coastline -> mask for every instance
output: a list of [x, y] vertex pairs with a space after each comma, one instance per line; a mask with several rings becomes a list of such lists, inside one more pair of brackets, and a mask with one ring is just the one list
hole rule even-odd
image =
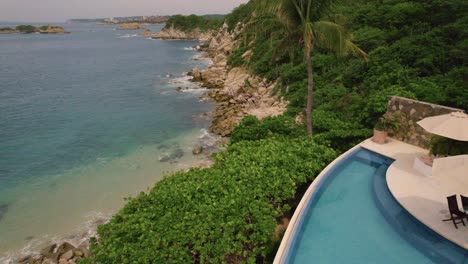
[[[181, 170], [187, 170], [194, 167], [209, 167], [212, 163], [209, 157], [210, 153], [217, 150], [217, 145], [218, 138], [210, 134], [205, 130], [195, 129], [176, 138], [139, 149], [128, 156], [116, 159], [101, 165], [103, 169], [97, 170], [84, 168], [75, 170], [81, 177], [75, 177], [73, 172], [64, 180], [57, 183], [62, 191], [51, 193], [37, 193], [33, 186], [25, 188], [21, 193], [31, 193], [33, 197], [39, 196], [45, 205], [64, 211], [84, 206], [87, 213], [78, 218], [68, 216], [65, 212], [61, 220], [65, 225], [54, 225], [50, 226], [40, 221], [31, 225], [25, 230], [24, 243], [13, 248], [0, 256], [0, 263], [15, 263], [19, 260], [29, 257], [33, 259], [40, 259], [42, 250], [54, 244], [58, 246], [68, 243], [84, 251], [88, 249], [89, 238], [96, 236], [96, 227], [110, 220], [126, 203], [122, 198], [124, 197], [113, 193], [125, 193], [125, 197], [131, 194], [134, 198], [139, 192], [148, 190], [162, 178]], [[110, 204], [102, 200], [97, 200], [92, 203], [81, 199], [75, 199], [71, 201], [62, 201], [68, 196], [73, 197], [77, 195], [73, 188], [85, 185], [88, 193], [97, 192], [108, 183], [96, 182], [98, 174], [114, 175], [121, 178], [132, 173], [131, 182], [124, 180], [126, 184], [116, 187], [120, 189], [108, 194]], [[34, 215], [34, 211], [23, 212], [25, 223]], [[192, 153], [193, 149], [197, 146], [202, 146], [202, 151], [196, 155]], [[37, 236], [33, 230], [40, 230], [51, 235]], [[92, 210], [96, 205], [107, 208], [105, 210]], [[70, 230], [69, 225], [77, 227]], [[113, 179], [117, 184], [121, 180]], [[11, 236], [19, 236], [12, 232]], [[59, 200], [51, 201], [60, 196]], [[124, 190], [134, 190], [129, 192]], [[86, 175], [83, 179], [82, 174]], [[156, 162], [156, 165], [150, 166]]]
[[[130, 159], [124, 159], [118, 158], [110, 163], [115, 163], [116, 173], [127, 168], [138, 172], [139, 177], [147, 178], [135, 184], [137, 192], [130, 193], [133, 197], [141, 191], [147, 191], [159, 180], [178, 171], [197, 167], [204, 168], [212, 166], [210, 154], [219, 149], [218, 145], [224, 143], [223, 139], [208, 132], [208, 126], [202, 125], [205, 129], [194, 129], [176, 138], [171, 139], [135, 150]], [[46, 258], [45, 249], [55, 245], [56, 250], [64, 245], [69, 245], [84, 253], [88, 250], [89, 238], [96, 236], [97, 226], [107, 222], [126, 204], [120, 196], [113, 199], [115, 205], [109, 206], [109, 210], [103, 211], [93, 211], [88, 214], [73, 220], [76, 224], [74, 229], [53, 226], [49, 227], [44, 223], [35, 223], [35, 228], [47, 227], [54, 234], [62, 234], [58, 235], [35, 236], [35, 234], [19, 235], [24, 238], [22, 245], [15, 246], [0, 255], [0, 263], [42, 263]], [[199, 92], [207, 89], [197, 89], [195, 84], [189, 81], [187, 76], [181, 77], [176, 74], [168, 76], [171, 80], [167, 85], [176, 93], [175, 85], [194, 85], [193, 90], [185, 91], [188, 96], [197, 98], [201, 101], [207, 100], [203, 95], [200, 99]], [[209, 113], [204, 112], [193, 116], [193, 122], [200, 125], [208, 122]], [[144, 165], [139, 165], [138, 161], [145, 163], [154, 163], [155, 159], [161, 168], [154, 172], [154, 166], [146, 169]], [[67, 196], [66, 191], [72, 190], [73, 185], [82, 183], [70, 182], [56, 184], [62, 187], [68, 184], [67, 190], [63, 191], [61, 196]], [[82, 168], [69, 174], [80, 173], [88, 168]], [[198, 55], [186, 58], [196, 60], [200, 59]], [[101, 160], [95, 162], [104, 163], [106, 167], [109, 161]], [[91, 176], [86, 180], [90, 182], [95, 181]], [[68, 204], [69, 208], [77, 205]], [[132, 180], [137, 181], [136, 177]], [[64, 210], [67, 210], [65, 205]]]
[[[194, 83], [195, 87], [184, 89], [175, 88], [179, 92], [187, 92], [201, 90], [205, 91], [198, 98], [203, 101], [214, 101], [216, 105], [212, 113], [203, 113], [200, 118], [210, 118], [210, 124], [209, 131], [202, 131], [198, 137], [198, 141], [191, 144], [191, 155], [198, 157], [198, 161], [183, 168], [174, 166], [171, 160], [180, 158], [179, 148], [168, 150], [167, 154], [158, 157], [161, 162], [168, 162], [169, 167], [168, 171], [174, 172], [181, 169], [186, 170], [193, 168], [209, 168], [214, 164], [209, 155], [220, 150], [220, 145], [226, 144], [233, 129], [246, 115], [253, 115], [260, 119], [281, 114], [286, 110], [287, 103], [272, 93], [275, 84], [251, 75], [244, 68], [228, 68], [227, 57], [236, 47], [236, 36], [242, 32], [242, 25], [239, 24], [232, 34], [227, 31], [227, 25], [223, 26], [217, 33], [208, 38], [203, 34], [196, 38], [200, 43], [194, 49], [201, 53], [190, 59], [209, 59], [209, 66], [205, 69], [194, 68], [184, 77], [173, 79], [173, 85], [179, 85], [186, 81]], [[89, 250], [89, 238], [96, 236], [96, 227], [109, 221], [114, 214], [124, 206], [123, 202], [115, 211], [104, 213], [100, 212], [90, 217], [76, 231], [64, 237], [57, 238], [55, 237], [35, 245], [31, 242], [19, 252], [11, 254], [2, 260], [8, 260], [12, 263], [16, 262], [25, 263], [38, 261], [33, 263], [43, 263], [50, 257], [58, 259], [67, 252], [58, 251], [62, 247], [72, 248], [74, 253], [70, 260], [82, 256], [86, 257]], [[178, 32], [173, 38], [160, 38], [164, 40], [191, 40], [194, 38], [181, 38]], [[153, 180], [152, 184], [146, 185], [147, 191], [155, 183]], [[171, 174], [166, 171], [166, 176]]]
[[[201, 43], [194, 48], [201, 52], [203, 57], [208, 58], [212, 61], [208, 69], [194, 69], [188, 74], [193, 77], [193, 81], [202, 83], [202, 87], [209, 89], [208, 96], [217, 103], [210, 128], [210, 132], [223, 137], [229, 137], [237, 124], [247, 115], [252, 115], [261, 120], [268, 117], [281, 115], [285, 112], [288, 102], [280, 95], [276, 95], [273, 91], [277, 83], [273, 83], [252, 74], [244, 67], [237, 67], [231, 68], [228, 64], [228, 57], [237, 47], [237, 37], [243, 32], [244, 26], [240, 22], [232, 32], [229, 32], [227, 24], [223, 25], [218, 32], [208, 32], [211, 37], [207, 37], [207, 33], [202, 33], [198, 39]], [[253, 56], [253, 51], [248, 49], [242, 57], [248, 61]], [[162, 35], [166, 36], [170, 33], [174, 33], [173, 38], [177, 38], [182, 34], [179, 32], [174, 32], [174, 28]]]

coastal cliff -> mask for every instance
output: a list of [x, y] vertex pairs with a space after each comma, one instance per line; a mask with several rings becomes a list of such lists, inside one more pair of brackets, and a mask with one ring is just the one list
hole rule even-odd
[[[193, 76], [193, 81], [201, 82], [203, 86], [211, 89], [209, 96], [219, 103], [213, 115], [212, 125], [210, 127], [210, 131], [221, 136], [229, 136], [236, 125], [247, 115], [253, 115], [259, 119], [263, 119], [267, 117], [280, 115], [286, 111], [287, 103], [284, 99], [273, 94], [273, 89], [276, 83], [271, 83], [266, 80], [251, 74], [243, 67], [238, 67], [232, 68], [228, 65], [227, 60], [228, 56], [237, 48], [237, 36], [243, 32], [243, 25], [239, 23], [233, 31], [229, 33], [227, 23], [213, 36], [207, 39], [205, 34], [199, 35], [200, 44], [197, 48], [200, 50], [205, 51], [205, 55], [212, 60], [212, 64], [205, 70], [193, 69], [190, 75]], [[252, 55], [252, 51], [247, 51], [243, 57], [248, 60]]]
[[195, 29], [191, 31], [183, 31], [172, 27], [168, 28], [165, 28], [159, 32], [152, 34], [152, 38], [156, 39], [169, 40], [196, 40], [205, 41], [211, 38], [213, 34], [213, 31], [208, 31], [204, 32], [198, 29]]

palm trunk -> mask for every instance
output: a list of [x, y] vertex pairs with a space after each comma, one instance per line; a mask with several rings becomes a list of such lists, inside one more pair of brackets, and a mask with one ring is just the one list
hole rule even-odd
[[311, 46], [306, 44], [305, 47], [305, 57], [307, 65], [308, 81], [307, 105], [306, 110], [306, 117], [307, 131], [308, 135], [312, 138], [313, 134], [312, 119], [311, 114], [313, 106], [313, 88], [314, 82], [313, 75], [313, 71], [311, 59]]

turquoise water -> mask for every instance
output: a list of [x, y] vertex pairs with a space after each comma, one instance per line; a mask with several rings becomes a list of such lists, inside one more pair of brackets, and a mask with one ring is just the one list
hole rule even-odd
[[391, 195], [387, 187], [385, 179], [386, 170], [393, 161], [368, 151], [360, 149], [332, 169], [319, 184], [319, 190], [313, 194], [304, 214], [299, 221], [299, 226], [295, 231], [285, 263], [453, 263], [464, 264], [468, 263], [468, 252], [446, 240], [425, 227], [398, 205]]
[[[0, 253], [16, 251], [26, 245], [39, 244], [45, 240], [72, 233], [95, 216], [112, 214], [123, 204], [122, 197], [134, 194], [159, 180], [165, 172], [188, 167], [199, 159], [193, 156], [190, 151], [200, 135], [200, 130], [208, 126], [209, 121], [198, 117], [202, 112], [210, 111], [212, 106], [199, 100], [200, 91], [184, 93], [177, 92], [174, 88], [192, 86], [184, 78], [184, 73], [194, 67], [205, 67], [208, 61], [191, 59], [198, 54], [189, 48], [197, 43], [192, 41], [159, 41], [136, 36], [140, 31], [116, 31], [114, 26], [98, 26], [90, 24], [62, 25], [72, 34], [64, 35], [0, 35]], [[170, 163], [158, 162], [161, 155], [175, 150], [183, 155]], [[154, 32], [161, 26], [151, 26]], [[0, 23], [0, 27], [9, 25]]]

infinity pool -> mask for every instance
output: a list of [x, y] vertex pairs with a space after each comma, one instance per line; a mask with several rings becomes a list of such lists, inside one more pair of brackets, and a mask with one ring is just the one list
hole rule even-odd
[[392, 160], [361, 148], [354, 151], [336, 165], [323, 176], [311, 196], [302, 215], [298, 220], [296, 229], [293, 233], [285, 258], [280, 262], [285, 263], [410, 263], [447, 263], [468, 264], [468, 252], [447, 240], [420, 223], [402, 208], [394, 199], [387, 187], [385, 177], [386, 171], [393, 161]]

